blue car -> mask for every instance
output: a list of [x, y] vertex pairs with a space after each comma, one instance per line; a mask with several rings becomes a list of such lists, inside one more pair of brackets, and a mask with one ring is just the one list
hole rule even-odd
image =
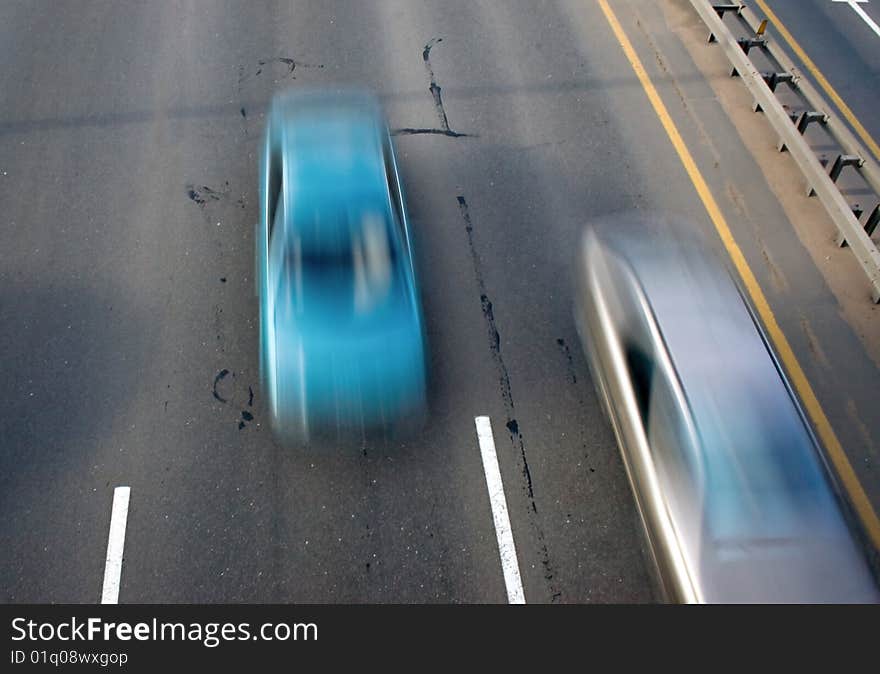
[[260, 359], [263, 388], [276, 434], [284, 444], [296, 444], [348, 430], [359, 432], [410, 424], [401, 423], [422, 416], [426, 399], [426, 352], [422, 312], [413, 259], [412, 238], [390, 133], [376, 97], [360, 90], [287, 92], [275, 96], [268, 117], [261, 171], [261, 214], [256, 233], [256, 274], [260, 308]]

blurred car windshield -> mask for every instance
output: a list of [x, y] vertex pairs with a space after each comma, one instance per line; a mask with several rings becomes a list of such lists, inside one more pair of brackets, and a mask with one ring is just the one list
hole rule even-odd
[[306, 311], [318, 318], [325, 316], [328, 321], [369, 317], [392, 300], [399, 285], [398, 253], [392, 234], [390, 215], [374, 207], [375, 201], [371, 199], [368, 206], [359, 203], [337, 204], [329, 208], [324, 204], [304, 205], [294, 211], [292, 220], [295, 224], [285, 233], [284, 227], [275, 228], [281, 236], [273, 242], [278, 251], [278, 310], [293, 316]]

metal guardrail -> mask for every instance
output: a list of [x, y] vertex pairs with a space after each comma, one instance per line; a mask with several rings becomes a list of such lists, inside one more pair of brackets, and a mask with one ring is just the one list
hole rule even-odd
[[[754, 110], [763, 111], [779, 137], [778, 150], [788, 150], [800, 168], [808, 183], [808, 194], [816, 193], [838, 230], [838, 245], [848, 244], [869, 279], [873, 302], [880, 303], [880, 253], [870, 236], [880, 219], [880, 205], [868, 215], [864, 227], [838, 188], [836, 182], [843, 168], [849, 165], [855, 169], [876, 194], [880, 195], [880, 168], [807, 79], [800, 72], [791, 59], [777, 43], [765, 36], [766, 20], [761, 20], [742, 3], [714, 3], [707, 0], [689, 0], [709, 30], [709, 41], [720, 43], [733, 68], [733, 74], [738, 74], [755, 99]], [[803, 136], [809, 123], [819, 122], [842, 150], [827, 173], [818, 157], [814, 154]], [[774, 94], [777, 85], [783, 81], [807, 101], [809, 109], [794, 117], [789, 115]], [[753, 47], [759, 47], [781, 67], [780, 71], [767, 74], [759, 72], [747, 54]], [[749, 37], [736, 39], [722, 18], [729, 12], [736, 14], [752, 33]]]
[[[803, 134], [808, 124], [814, 121], [820, 122], [844, 151], [835, 162], [835, 166], [840, 166], [843, 160], [849, 158], [849, 165], [856, 167], [861, 176], [876, 194], [880, 195], [880, 167], [868, 151], [863, 148], [855, 136], [833, 111], [810, 81], [804, 76], [788, 54], [774, 40], [765, 40], [763, 45], [766, 50], [782, 68], [784, 72], [789, 73], [793, 76], [792, 86], [804, 97], [811, 109], [804, 111], [794, 120], [799, 132]], [[743, 5], [739, 14], [749, 28], [758, 33], [767, 20], [760, 20], [752, 10]], [[779, 151], [786, 149], [780, 140]], [[832, 168], [832, 180], [837, 181]], [[846, 242], [842, 239], [838, 242], [842, 245]], [[880, 210], [875, 209], [876, 214], [880, 215]]]

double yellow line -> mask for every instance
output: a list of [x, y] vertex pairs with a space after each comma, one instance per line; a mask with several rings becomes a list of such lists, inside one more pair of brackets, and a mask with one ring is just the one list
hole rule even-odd
[[634, 49], [607, 0], [597, 0], [627, 59], [632, 67], [718, 233], [791, 379], [792, 383], [821, 439], [844, 487], [874, 546], [880, 550], [880, 521], [861, 485], [831, 425], [776, 319], [762, 290], [748, 264], [707, 184]]

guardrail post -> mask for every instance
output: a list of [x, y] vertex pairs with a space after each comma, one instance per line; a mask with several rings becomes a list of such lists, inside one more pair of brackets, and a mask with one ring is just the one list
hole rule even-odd
[[[859, 204], [852, 204], [851, 207], [853, 214], [858, 221], [860, 217], [864, 213]], [[838, 246], [841, 248], [847, 247], [848, 243], [845, 237], [840, 233], [835, 240]]]
[[804, 111], [799, 118], [797, 124], [797, 130], [802, 135], [804, 134], [809, 124], [818, 121], [825, 125], [828, 116], [821, 112], [815, 111]]
[[832, 182], [836, 182], [843, 168], [847, 166], [861, 166], [862, 160], [860, 156], [856, 155], [846, 155], [840, 154], [837, 157], [830, 171], [829, 176]]
[[[798, 132], [803, 135], [810, 123], [819, 122], [824, 125], [827, 120], [827, 115], [821, 112], [815, 111], [805, 111], [798, 115], [793, 116], [796, 118], [795, 125]], [[787, 148], [784, 142], [781, 138], [777, 147], [780, 152], [784, 152]]]
[[740, 46], [747, 55], [750, 49], [757, 46], [763, 46], [766, 44], [766, 40], [761, 37], [757, 37], [753, 38], [739, 38], [737, 41]]
[[[779, 83], [784, 82], [792, 83], [796, 81], [793, 75], [787, 72], [775, 72], [771, 73], [760, 73], [771, 92], [774, 92]], [[752, 108], [754, 112], [761, 112], [763, 109], [759, 101], [755, 98]]]
[[[743, 5], [736, 3], [717, 3], [712, 6], [720, 18], [723, 20], [724, 13], [728, 11], [734, 11], [738, 14], [741, 13]], [[707, 42], [711, 43], [716, 41], [716, 37], [713, 32], [710, 31]]]
[[771, 92], [774, 92], [779, 83], [785, 82], [792, 83], [796, 80], [791, 72], [774, 72], [772, 73], [761, 73], [767, 83]]
[[865, 231], [868, 236], [872, 236], [880, 220], [880, 203], [873, 210], [867, 219], [864, 226]]

